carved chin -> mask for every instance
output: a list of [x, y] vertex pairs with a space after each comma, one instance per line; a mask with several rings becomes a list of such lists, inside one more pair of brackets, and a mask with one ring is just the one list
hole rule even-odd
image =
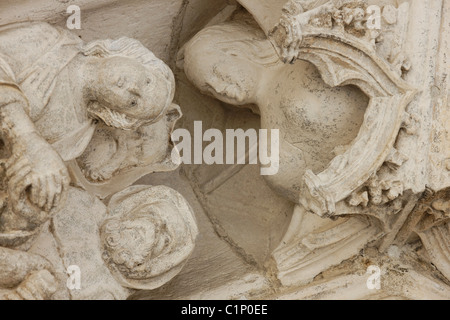
[[94, 118], [102, 121], [108, 126], [120, 129], [127, 130], [132, 130], [137, 128], [140, 120], [136, 119], [133, 119], [128, 116], [124, 114], [99, 105], [96, 105], [89, 108], [89, 112]]

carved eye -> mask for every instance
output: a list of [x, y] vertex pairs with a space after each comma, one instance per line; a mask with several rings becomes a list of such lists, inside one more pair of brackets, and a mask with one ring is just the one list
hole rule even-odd
[[131, 106], [134, 107], [137, 105], [137, 101], [135, 100], [134, 99], [131, 103]]
[[146, 84], [148, 85], [152, 83], [152, 79], [148, 78], [146, 80]]

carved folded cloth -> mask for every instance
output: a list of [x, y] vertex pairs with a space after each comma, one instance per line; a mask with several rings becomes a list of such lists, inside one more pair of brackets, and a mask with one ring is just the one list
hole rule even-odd
[[130, 288], [149, 290], [162, 286], [176, 275], [182, 268], [193, 250], [198, 230], [193, 212], [186, 200], [176, 191], [165, 186], [132, 186], [113, 196], [108, 206], [110, 218], [106, 220], [101, 229], [101, 238], [103, 249], [103, 258], [117, 280], [124, 286]]

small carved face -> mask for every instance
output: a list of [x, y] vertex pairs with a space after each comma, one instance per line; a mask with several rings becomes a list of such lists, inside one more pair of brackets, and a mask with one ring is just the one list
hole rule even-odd
[[94, 104], [90, 111], [103, 120], [109, 125], [117, 127], [127, 126], [128, 122], [133, 123], [137, 120], [150, 121], [158, 117], [168, 105], [172, 89], [162, 73], [156, 70], [152, 72], [145, 68], [138, 62], [132, 59], [120, 57], [107, 58], [100, 62], [99, 69], [99, 77], [95, 94], [98, 100], [98, 104]]

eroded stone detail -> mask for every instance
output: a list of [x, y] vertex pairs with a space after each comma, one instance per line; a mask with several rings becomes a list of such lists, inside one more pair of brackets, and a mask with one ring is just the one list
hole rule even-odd
[[[66, 0], [39, 0], [16, 3], [0, 2], [0, 202], [0, 299], [277, 299], [450, 299], [449, 223], [450, 147], [449, 68], [450, 2], [446, 0], [421, 1], [399, 0], [200, 0], [72, 1], [81, 8], [81, 30], [65, 31], [43, 23], [14, 23], [20, 21], [45, 21], [66, 29]], [[177, 125], [196, 137], [194, 121], [203, 121], [203, 129], [215, 129], [223, 134], [228, 129], [280, 129], [280, 167], [277, 175], [261, 177], [257, 165], [193, 164], [173, 173], [144, 175], [173, 170], [178, 166], [170, 160], [173, 147], [170, 136], [182, 111], [172, 100], [180, 104], [185, 116]], [[151, 108], [140, 109], [136, 91], [142, 82], [155, 84], [153, 93], [139, 92]], [[144, 47], [174, 68], [178, 88], [174, 98], [174, 79], [167, 67]], [[367, 283], [377, 269], [381, 287], [374, 289]], [[77, 270], [81, 271], [81, 289], [72, 289]], [[192, 208], [202, 234], [189, 261], [198, 230]], [[89, 41], [125, 36], [139, 39], [143, 45], [131, 39]]]
[[[1, 206], [0, 221], [1, 283], [0, 296], [7, 299], [90, 298], [125, 299], [135, 289], [153, 289], [164, 284], [179, 272], [192, 251], [198, 231], [192, 211], [182, 196], [168, 187], [131, 187], [118, 193], [144, 175], [152, 172], [173, 170], [178, 166], [169, 159], [173, 148], [170, 138], [174, 125], [181, 115], [179, 107], [172, 103], [176, 86], [172, 71], [137, 40], [126, 38], [114, 40], [97, 40], [86, 44], [67, 30], [54, 27], [46, 23], [35, 22], [0, 26], [0, 117], [2, 137]], [[81, 292], [68, 292], [65, 287], [66, 271], [72, 265], [79, 266], [84, 278]], [[96, 196], [103, 198], [113, 194], [108, 209]]]
[[[415, 148], [415, 141], [429, 134], [424, 124], [429, 122], [424, 113], [414, 113], [410, 103], [419, 99], [419, 89], [410, 81], [415, 67], [405, 53], [412, 12], [409, 1], [398, 6], [386, 5], [380, 8], [380, 28], [373, 28], [369, 23], [371, 19], [368, 1], [265, 1], [241, 0], [241, 4], [253, 15], [255, 21], [238, 11], [228, 22], [202, 29], [184, 48], [184, 69], [188, 78], [203, 92], [229, 104], [252, 108], [249, 104], [257, 104], [263, 128], [280, 128], [283, 139], [280, 144], [280, 174], [265, 179], [275, 191], [297, 203], [290, 226], [280, 245], [273, 253], [279, 278], [284, 285], [298, 285], [312, 280], [318, 273], [355, 255], [365, 246], [377, 246], [382, 254], [393, 244], [415, 212], [417, 204], [426, 188], [426, 177], [420, 185], [408, 177], [416, 174], [415, 170], [420, 166]], [[323, 131], [329, 130], [325, 123], [333, 123], [331, 105], [326, 115], [320, 101], [324, 87], [312, 89], [301, 77], [313, 78], [312, 73], [301, 60], [311, 62], [318, 70], [324, 82], [331, 87], [356, 86], [370, 98], [358, 131], [351, 141], [342, 142], [333, 149], [334, 157], [326, 159], [327, 137], [317, 138]], [[442, 199], [435, 205], [442, 208], [426, 219], [428, 225], [426, 235], [418, 229], [402, 236], [408, 238], [414, 233], [421, 237], [426, 247], [431, 248], [437, 241], [445, 250], [438, 252], [429, 251], [442, 273], [447, 275], [450, 265], [445, 257], [448, 246], [447, 226], [442, 211], [449, 195], [441, 194]], [[311, 213], [340, 222], [310, 222], [307, 217]], [[353, 216], [345, 223], [341, 223], [339, 216]], [[307, 135], [314, 130], [319, 144]], [[346, 113], [354, 112], [352, 104], [348, 102]], [[238, 66], [233, 70], [225, 68], [224, 64]], [[324, 116], [309, 117], [314, 112]], [[313, 225], [308, 235], [307, 225]], [[339, 97], [336, 101], [344, 101], [345, 97]], [[275, 54], [279, 57], [278, 62], [273, 58]], [[278, 14], [281, 20], [274, 21]]]

